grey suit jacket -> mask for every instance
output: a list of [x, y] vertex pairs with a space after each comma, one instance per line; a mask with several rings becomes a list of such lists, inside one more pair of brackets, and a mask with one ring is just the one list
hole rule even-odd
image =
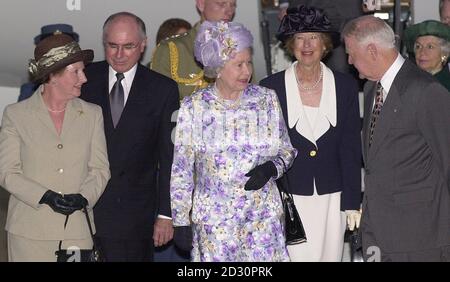
[[18, 103], [10, 105], [4, 111], [0, 133], [0, 185], [11, 193], [8, 210], [6, 230], [13, 234], [36, 240], [85, 239], [90, 237], [86, 219], [80, 210], [70, 215], [66, 229], [64, 226], [65, 216], [55, 212], [48, 206], [39, 204], [41, 198], [48, 188], [63, 194], [80, 193], [89, 201], [89, 208], [93, 207], [105, 188], [110, 175], [103, 124], [103, 119], [100, 107], [75, 98], [67, 103], [62, 132], [59, 136], [44, 104], [40, 87], [31, 98]]
[[405, 62], [395, 78], [376, 124], [372, 146], [368, 148], [369, 128], [375, 92], [375, 82], [367, 82], [365, 89], [365, 111], [363, 133], [363, 152], [366, 170], [365, 183], [365, 193], [363, 201], [363, 213], [361, 227], [364, 251], [371, 246], [379, 247], [383, 255], [396, 252], [408, 252], [438, 248], [442, 246], [450, 245], [450, 199], [449, 195], [450, 179], [450, 93], [430, 75], [419, 69], [409, 61]]

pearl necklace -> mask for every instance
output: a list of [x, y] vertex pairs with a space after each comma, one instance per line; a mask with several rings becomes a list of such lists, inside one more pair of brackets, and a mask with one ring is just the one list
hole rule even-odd
[[47, 107], [47, 110], [52, 113], [61, 113], [65, 111], [66, 109], [66, 107], [61, 110], [54, 110]]
[[241, 98], [243, 93], [241, 92], [237, 99], [233, 100], [225, 99], [220, 96], [219, 91], [219, 90], [216, 85], [214, 87], [215, 93], [214, 93], [220, 103], [226, 107], [228, 109], [235, 110], [240, 106]]
[[300, 89], [306, 91], [311, 91], [317, 88], [319, 84], [320, 81], [322, 81], [323, 75], [323, 69], [321, 65], [320, 67], [320, 73], [319, 77], [315, 83], [311, 86], [307, 87], [303, 86], [302, 85], [299, 80], [297, 73], [297, 71], [295, 68], [294, 72], [297, 84]]

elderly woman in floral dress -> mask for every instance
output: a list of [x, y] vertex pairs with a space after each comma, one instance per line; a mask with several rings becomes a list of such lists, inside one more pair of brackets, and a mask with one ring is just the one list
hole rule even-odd
[[175, 228], [174, 243], [184, 249], [193, 248], [191, 254], [193, 261], [289, 261], [285, 241], [282, 203], [275, 182], [293, 162], [297, 152], [291, 145], [275, 92], [266, 88], [249, 84], [252, 74], [252, 49], [253, 37], [247, 29], [240, 24], [231, 22], [203, 22], [195, 43], [195, 57], [204, 67], [206, 75], [217, 79], [214, 84], [187, 97], [182, 101], [177, 125], [171, 183], [172, 216]]

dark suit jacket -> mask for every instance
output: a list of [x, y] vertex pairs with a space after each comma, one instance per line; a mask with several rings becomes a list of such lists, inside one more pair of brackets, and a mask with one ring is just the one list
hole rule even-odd
[[429, 74], [419, 69], [407, 60], [396, 76], [391, 87], [376, 124], [372, 145], [368, 148], [369, 128], [375, 92], [375, 82], [368, 82], [365, 87], [365, 109], [363, 133], [364, 157], [366, 169], [365, 184], [365, 193], [363, 201], [361, 229], [364, 248], [375, 246], [379, 247], [383, 255], [396, 252], [407, 252], [431, 249], [449, 245], [450, 241], [450, 200], [449, 196], [450, 178], [450, 93]]
[[171, 165], [173, 157], [173, 144], [171, 140], [171, 134], [175, 124], [171, 120], [172, 113], [179, 108], [179, 97], [177, 85], [174, 81], [148, 69], [139, 64], [130, 91], [128, 99], [116, 128], [113, 127], [109, 103], [108, 74], [108, 66], [107, 61], [90, 64], [85, 70], [88, 81], [82, 88], [82, 99], [100, 105], [103, 111], [105, 131], [111, 174], [111, 178], [103, 194], [94, 209], [95, 222], [98, 236], [111, 238], [130, 239], [143, 238], [141, 239], [152, 239], [154, 219], [157, 213], [171, 217], [169, 188]]
[[[302, 195], [313, 195], [313, 180], [315, 179], [317, 191], [319, 195], [342, 191], [341, 198], [341, 210], [359, 210], [361, 197], [361, 149], [358, 95], [358, 87], [356, 81], [348, 75], [337, 72], [333, 72], [335, 78], [337, 111], [337, 122], [336, 127], [330, 126], [329, 130], [316, 141], [318, 148], [295, 129], [287, 126], [292, 145], [298, 150], [298, 155], [288, 173], [290, 190], [293, 194]], [[285, 71], [270, 76], [261, 81], [261, 85], [275, 90], [279, 98], [285, 122], [288, 122], [285, 79]], [[311, 156], [310, 151], [317, 151], [317, 155]]]

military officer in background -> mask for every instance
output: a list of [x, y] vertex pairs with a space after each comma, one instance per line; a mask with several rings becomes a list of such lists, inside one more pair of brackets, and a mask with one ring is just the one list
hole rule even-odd
[[150, 65], [151, 69], [164, 75], [176, 81], [178, 85], [181, 99], [199, 89], [207, 86], [211, 81], [204, 77], [202, 66], [195, 61], [194, 54], [194, 42], [200, 25], [204, 20], [213, 21], [217, 21], [222, 20], [227, 21], [231, 21], [234, 16], [236, 7], [236, 0], [196, 0], [196, 5], [201, 17], [200, 21], [189, 31], [182, 35], [173, 37], [163, 41], [157, 46]]

